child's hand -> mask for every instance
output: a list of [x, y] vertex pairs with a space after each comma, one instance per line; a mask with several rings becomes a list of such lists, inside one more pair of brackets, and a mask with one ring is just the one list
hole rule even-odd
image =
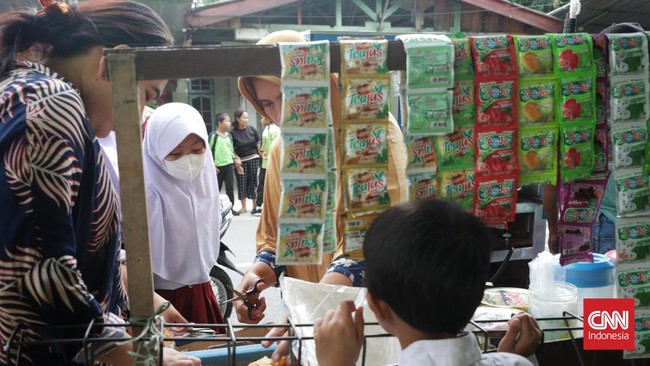
[[357, 308], [353, 321], [351, 313], [356, 310], [352, 301], [342, 301], [335, 311], [329, 310], [324, 318], [318, 318], [314, 324], [314, 336], [318, 361], [321, 366], [335, 365], [337, 366], [354, 365], [358, 358], [364, 342], [364, 330], [363, 307]]
[[542, 333], [535, 319], [527, 313], [519, 313], [510, 319], [508, 323], [508, 328], [505, 335], [498, 345], [498, 352], [506, 352], [518, 354], [522, 356], [527, 357], [534, 354], [542, 338]]

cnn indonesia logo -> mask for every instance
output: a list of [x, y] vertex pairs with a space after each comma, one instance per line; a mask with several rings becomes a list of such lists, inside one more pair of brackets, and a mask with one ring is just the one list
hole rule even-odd
[[634, 350], [635, 346], [634, 335], [634, 299], [584, 299], [584, 350]]

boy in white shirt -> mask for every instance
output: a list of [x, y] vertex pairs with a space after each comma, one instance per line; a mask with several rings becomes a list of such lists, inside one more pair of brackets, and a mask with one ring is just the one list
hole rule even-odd
[[[499, 345], [499, 352], [482, 354], [474, 334], [463, 331], [482, 299], [490, 263], [490, 247], [487, 241], [488, 235], [482, 221], [450, 201], [428, 199], [404, 203], [390, 208], [377, 218], [367, 233], [363, 245], [366, 268], [367, 300], [379, 323], [385, 330], [398, 338], [401, 346], [400, 365], [533, 365], [524, 356], [532, 356], [541, 339], [541, 332], [535, 320], [526, 313], [510, 319], [508, 330]], [[355, 309], [352, 302], [342, 302], [335, 312], [330, 310], [325, 317], [315, 322], [315, 338], [318, 358], [320, 366], [335, 365], [354, 365], [363, 344], [363, 308], [357, 308], [353, 319], [351, 314]]]

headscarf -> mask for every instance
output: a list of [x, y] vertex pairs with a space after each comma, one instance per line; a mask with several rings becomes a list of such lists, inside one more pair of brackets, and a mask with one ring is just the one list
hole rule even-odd
[[[220, 199], [216, 173], [214, 169], [208, 143], [208, 136], [205, 124], [199, 112], [191, 106], [181, 103], [168, 103], [156, 109], [148, 120], [147, 132], [143, 144], [143, 156], [152, 260], [155, 288], [171, 290], [187, 285], [203, 283], [209, 281], [209, 273], [219, 254], [220, 232]], [[199, 175], [193, 181], [185, 181], [174, 178], [163, 169], [163, 159], [190, 134], [195, 134], [202, 139], [206, 147], [205, 162]]]

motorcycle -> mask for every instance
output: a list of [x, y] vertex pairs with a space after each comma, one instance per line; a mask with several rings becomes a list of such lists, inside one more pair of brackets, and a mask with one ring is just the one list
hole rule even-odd
[[212, 268], [210, 273], [212, 289], [214, 292], [224, 319], [227, 320], [231, 315], [233, 306], [231, 302], [225, 302], [229, 299], [233, 297], [233, 284], [227, 272], [222, 268], [227, 268], [243, 276], [244, 275], [229, 258], [227, 252], [234, 254], [226, 244], [222, 240], [233, 219], [232, 204], [226, 194], [220, 194], [221, 217], [220, 236], [220, 250], [217, 262]]

